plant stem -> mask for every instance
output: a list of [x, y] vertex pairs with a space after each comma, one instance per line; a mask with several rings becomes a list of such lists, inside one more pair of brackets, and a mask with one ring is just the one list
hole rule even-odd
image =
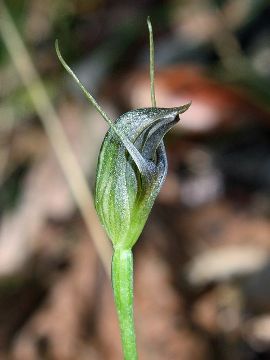
[[112, 262], [112, 282], [116, 307], [120, 326], [122, 345], [123, 352], [125, 360], [137, 360], [138, 358], [136, 346], [136, 341], [134, 325], [133, 308], [133, 255], [131, 250], [121, 249], [116, 249], [114, 252]]

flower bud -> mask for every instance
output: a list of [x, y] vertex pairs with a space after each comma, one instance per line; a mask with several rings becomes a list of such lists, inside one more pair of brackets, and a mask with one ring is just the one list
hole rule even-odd
[[179, 121], [179, 114], [187, 110], [190, 104], [174, 108], [146, 108], [129, 111], [118, 118], [112, 127], [108, 131], [105, 137], [100, 151], [97, 170], [95, 197], [95, 204], [97, 212], [115, 248], [130, 249], [136, 242], [145, 224], [156, 197], [160, 190], [167, 173], [167, 159], [163, 139], [168, 130]]

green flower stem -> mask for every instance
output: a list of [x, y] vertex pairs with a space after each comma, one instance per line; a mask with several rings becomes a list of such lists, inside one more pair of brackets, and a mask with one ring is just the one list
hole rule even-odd
[[133, 255], [131, 250], [121, 249], [116, 249], [114, 252], [112, 262], [112, 282], [115, 302], [117, 310], [120, 326], [122, 345], [124, 360], [137, 360], [138, 358], [136, 346], [136, 340], [134, 324], [133, 307]]

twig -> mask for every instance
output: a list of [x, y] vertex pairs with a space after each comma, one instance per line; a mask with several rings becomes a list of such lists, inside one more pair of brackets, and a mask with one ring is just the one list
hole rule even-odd
[[[2, 150], [1, 148], [0, 161], [0, 186], [2, 185], [4, 181], [6, 176], [6, 172], [8, 165], [10, 155], [11, 151], [11, 145], [9, 142]], [[14, 115], [12, 109], [8, 108], [7, 110], [6, 108], [5, 114], [4, 114], [6, 122], [5, 127], [5, 133], [7, 133], [7, 135], [11, 135], [13, 131], [14, 127], [15, 121]]]
[[[42, 123], [61, 166], [66, 179], [70, 187], [72, 194], [84, 220], [90, 236], [95, 246], [97, 252], [108, 274], [110, 273], [111, 248], [101, 227], [94, 208], [92, 196], [89, 190], [86, 179], [69, 143], [60, 121], [43, 84], [40, 76], [38, 73], [8, 10], [2, 1], [1, 3], [0, 28], [3, 40], [16, 69], [32, 101], [38, 115]], [[29, 85], [34, 81], [35, 87]]]

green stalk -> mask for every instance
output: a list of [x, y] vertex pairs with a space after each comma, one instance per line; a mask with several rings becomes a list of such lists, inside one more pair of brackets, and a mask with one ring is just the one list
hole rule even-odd
[[136, 346], [136, 341], [133, 311], [133, 255], [131, 250], [121, 249], [115, 249], [112, 260], [112, 281], [115, 303], [117, 310], [120, 327], [121, 336], [123, 353], [125, 360], [137, 360], [138, 358]]

